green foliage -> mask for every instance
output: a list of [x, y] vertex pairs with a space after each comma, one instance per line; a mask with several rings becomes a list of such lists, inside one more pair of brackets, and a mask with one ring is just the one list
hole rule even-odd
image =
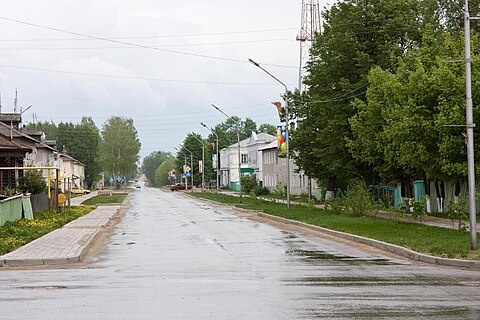
[[370, 211], [374, 209], [374, 202], [373, 197], [366, 186], [364, 182], [356, 182], [349, 187], [345, 198], [343, 204], [346, 210], [351, 213], [358, 216], [366, 215]]
[[362, 0], [338, 1], [324, 13], [324, 31], [316, 37], [311, 50], [311, 58], [306, 67], [308, 75], [304, 81], [310, 89], [305, 93], [290, 95], [291, 116], [303, 119], [301, 125], [291, 133], [291, 145], [296, 163], [308, 176], [319, 180], [335, 177], [339, 183], [345, 183], [360, 176], [374, 178], [369, 167], [357, 162], [348, 151], [347, 140], [356, 138], [350, 128], [349, 119], [357, 113], [351, 103], [355, 98], [364, 99], [367, 85], [367, 76], [371, 68], [376, 65], [387, 69], [394, 68], [398, 62], [398, 57], [402, 57], [420, 41], [418, 13], [418, 0], [399, 0], [369, 1], [368, 5]]
[[171, 157], [166, 158], [163, 162], [157, 169], [155, 172], [155, 183], [156, 185], [161, 187], [166, 186], [171, 184], [170, 178], [168, 175], [171, 170], [176, 168], [177, 164], [177, 162], [176, 158], [169, 156]]
[[138, 138], [137, 131], [134, 126], [133, 120], [117, 116], [113, 116], [103, 124], [101, 150], [100, 154], [103, 166], [107, 176], [121, 177], [124, 176], [128, 178], [135, 176], [137, 167], [137, 162], [139, 158], [139, 153], [141, 144]]
[[173, 156], [168, 152], [159, 151], [155, 151], [143, 159], [142, 170], [147, 178], [151, 186], [158, 186], [156, 178], [156, 171], [168, 158]]
[[266, 195], [270, 193], [269, 189], [265, 187], [262, 187], [258, 181], [257, 182], [256, 176], [254, 173], [253, 175], [243, 176], [241, 179], [242, 187], [242, 191], [249, 194], [257, 196]]
[[415, 220], [419, 218], [422, 219], [422, 217], [427, 215], [426, 210], [427, 202], [429, 199], [428, 195], [424, 195], [419, 201], [417, 201], [413, 198], [406, 198], [403, 202], [398, 204], [397, 209], [398, 210], [403, 213], [411, 215], [411, 217], [415, 219]]
[[58, 131], [57, 144], [60, 152], [66, 153], [82, 163], [85, 164], [85, 177], [87, 185], [91, 186], [94, 181], [97, 181], [100, 170], [99, 156], [100, 136], [100, 132], [91, 117], [83, 117], [80, 123], [76, 124], [70, 123], [60, 123], [58, 126]]
[[[179, 151], [178, 150], [176, 158], [177, 160], [177, 165], [176, 172], [179, 174], [183, 173], [183, 167], [185, 163], [190, 167], [193, 168], [194, 178], [194, 185], [199, 186], [202, 180], [202, 175], [199, 171], [199, 160], [202, 160], [203, 144], [206, 143], [202, 137], [202, 136], [197, 133], [192, 132], [187, 135], [184, 140]], [[206, 183], [209, 179], [215, 178], [215, 174], [212, 167], [212, 160], [209, 152], [208, 151], [208, 143], [205, 146], [205, 154], [204, 156], [205, 162], [203, 166], [205, 171], [205, 179]], [[191, 162], [193, 159], [193, 165]], [[189, 182], [190, 184], [190, 177]]]
[[56, 140], [58, 137], [58, 129], [56, 124], [52, 121], [48, 122], [49, 121], [43, 121], [45, 122], [30, 123], [25, 126], [25, 129], [35, 131], [40, 131], [44, 132], [45, 136], [45, 139], [50, 140]]
[[256, 196], [263, 196], [268, 195], [270, 194], [270, 190], [268, 188], [264, 187], [263, 187], [259, 184], [253, 188], [252, 191]]
[[258, 129], [258, 132], [262, 132], [266, 131], [269, 134], [275, 136], [277, 135], [277, 127], [273, 125], [265, 123], [263, 124], [261, 124]]
[[[242, 121], [239, 117], [233, 116], [217, 125], [212, 129], [218, 136], [219, 140], [219, 150], [229, 146], [237, 142], [238, 129], [238, 125], [240, 125], [240, 140], [246, 139], [250, 137], [252, 132], [256, 132], [257, 128], [256, 124], [252, 119], [248, 118]], [[216, 138], [214, 134], [210, 134], [208, 137], [208, 143], [216, 143]]]
[[457, 202], [453, 202], [449, 203], [448, 208], [448, 217], [453, 221], [457, 221], [458, 225], [458, 230], [461, 231], [465, 231], [467, 227], [464, 221], [468, 221], [469, 219], [468, 202], [468, 197], [462, 196], [460, 196]]
[[274, 197], [281, 199], [285, 199], [287, 194], [287, 191], [286, 186], [284, 186], [280, 181], [271, 193]]
[[47, 140], [56, 140], [58, 151], [65, 153], [79, 161], [85, 165], [85, 179], [88, 186], [91, 186], [93, 182], [97, 180], [100, 170], [99, 155], [100, 133], [91, 117], [83, 117], [80, 123], [76, 124], [69, 122], [56, 124], [52, 122], [29, 123], [25, 128], [29, 130], [38, 130], [44, 132]]
[[250, 193], [258, 184], [255, 173], [251, 175], [249, 175], [241, 177], [241, 181], [242, 191], [246, 193]]
[[47, 191], [47, 184], [45, 180], [42, 176], [42, 172], [38, 170], [25, 170], [24, 175], [19, 177], [18, 184], [18, 189], [23, 193], [28, 193], [37, 194], [42, 193]]

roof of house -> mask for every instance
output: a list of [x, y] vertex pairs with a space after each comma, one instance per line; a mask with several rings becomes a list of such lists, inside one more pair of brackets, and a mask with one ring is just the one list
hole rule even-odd
[[276, 149], [278, 148], [278, 144], [277, 140], [275, 140], [273, 141], [265, 146], [264, 146], [260, 148], [259, 147], [259, 151], [267, 150], [272, 149]]
[[0, 122], [8, 122], [17, 123], [21, 122], [21, 114], [19, 113], [0, 113]]
[[277, 138], [276, 137], [267, 133], [263, 132], [258, 133], [254, 132], [252, 132], [250, 139], [249, 144], [258, 143], [268, 143], [273, 140]]
[[63, 153], [60, 153], [59, 156], [65, 158], [69, 160], [77, 163], [83, 166], [84, 166], [86, 165], [76, 159], [72, 157], [67, 154]]
[[[26, 147], [46, 148], [52, 151], [57, 151], [56, 149], [51, 147], [24, 133], [17, 129], [13, 128], [9, 125], [0, 121], [0, 136], [2, 136], [11, 142], [17, 145], [17, 147], [23, 148]], [[12, 139], [8, 139], [9, 137], [16, 138], [22, 138], [25, 140], [23, 141]]]
[[[267, 133], [263, 132], [260, 133], [252, 132], [251, 136], [248, 138], [240, 141], [240, 147], [246, 147], [252, 144], [257, 143], [268, 143], [273, 140], [277, 138], [276, 137]], [[238, 142], [235, 143], [227, 147], [221, 150], [225, 150], [231, 148], [238, 148]]]

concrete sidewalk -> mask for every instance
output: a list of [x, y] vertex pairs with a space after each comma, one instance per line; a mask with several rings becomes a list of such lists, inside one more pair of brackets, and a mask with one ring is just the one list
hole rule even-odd
[[55, 265], [82, 261], [83, 258], [97, 237], [119, 211], [121, 206], [99, 206], [90, 213], [67, 224], [63, 228], [55, 230], [42, 237], [35, 240], [21, 247], [14, 251], [0, 257], [0, 267], [11, 266], [26, 266]]
[[76, 197], [71, 199], [71, 206], [78, 206], [84, 201], [88, 199], [92, 198], [97, 195], [98, 195], [98, 191], [94, 191], [90, 193], [89, 194]]

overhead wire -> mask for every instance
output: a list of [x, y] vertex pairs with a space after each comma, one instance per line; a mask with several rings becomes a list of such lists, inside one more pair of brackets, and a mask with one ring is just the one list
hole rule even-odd
[[18, 66], [14, 65], [0, 64], [0, 67], [31, 70], [38, 71], [56, 73], [78, 75], [85, 76], [102, 77], [122, 79], [137, 80], [157, 81], [182, 83], [197, 84], [222, 85], [242, 85], [265, 86], [275, 86], [275, 83], [253, 83], [231, 82], [200, 81], [192, 80], [165, 79], [158, 78], [142, 77], [127, 76], [115, 75], [97, 74], [93, 73], [79, 72], [63, 70], [58, 70], [42, 68], [27, 66]]
[[[250, 63], [246, 60], [242, 60], [236, 59], [195, 53], [161, 48], [118, 40], [102, 37], [85, 34], [77, 32], [69, 31], [53, 27], [46, 26], [29, 22], [19, 20], [0, 16], [0, 20], [3, 20], [17, 23], [43, 29], [59, 32], [92, 39], [130, 46], [135, 47], [171, 53], [202, 58], [211, 59], [246, 64]], [[287, 66], [283, 65], [262, 63], [264, 65], [287, 68], [298, 68], [295, 66]]]

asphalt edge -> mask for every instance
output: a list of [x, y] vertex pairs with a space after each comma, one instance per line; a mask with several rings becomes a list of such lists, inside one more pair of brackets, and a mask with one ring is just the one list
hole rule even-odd
[[330, 229], [309, 224], [294, 220], [284, 218], [268, 214], [254, 210], [245, 209], [237, 207], [233, 204], [227, 204], [204, 198], [189, 196], [189, 197], [216, 204], [230, 207], [234, 210], [241, 213], [247, 213], [255, 215], [262, 218], [290, 225], [297, 226], [339, 238], [360, 243], [366, 245], [416, 261], [443, 266], [473, 269], [480, 269], [480, 261], [465, 260], [457, 259], [452, 259], [433, 256], [417, 252], [407, 248], [385, 242]]

